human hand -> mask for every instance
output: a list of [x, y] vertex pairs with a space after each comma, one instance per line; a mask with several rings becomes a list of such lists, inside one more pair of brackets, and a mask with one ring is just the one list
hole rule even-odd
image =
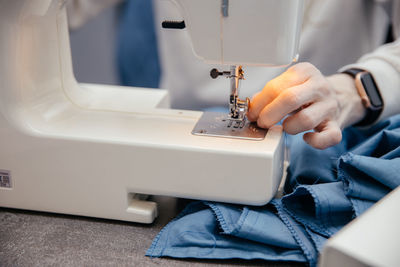
[[303, 134], [303, 140], [315, 148], [322, 149], [338, 144], [342, 138], [341, 130], [361, 120], [365, 115], [365, 109], [357, 92], [354, 81], [351, 77], [345, 74], [338, 74], [328, 77], [323, 76], [317, 68], [309, 63], [300, 63], [291, 67], [284, 73], [267, 83], [262, 91], [253, 96], [248, 114], [249, 121], [257, 121], [258, 127], [268, 128], [277, 123], [286, 117], [283, 123], [283, 127], [284, 131], [290, 134], [296, 134], [307, 131], [314, 130]]

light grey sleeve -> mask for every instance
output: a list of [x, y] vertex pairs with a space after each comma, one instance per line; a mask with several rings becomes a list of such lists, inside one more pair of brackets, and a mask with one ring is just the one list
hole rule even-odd
[[386, 44], [378, 48], [374, 51], [363, 56], [354, 64], [348, 65], [342, 68], [341, 71], [350, 68], [360, 68], [369, 71], [374, 77], [381, 93], [384, 104], [384, 109], [378, 121], [393, 115], [396, 114], [400, 114], [400, 1], [393, 1], [392, 14], [393, 33], [396, 39], [394, 42]]

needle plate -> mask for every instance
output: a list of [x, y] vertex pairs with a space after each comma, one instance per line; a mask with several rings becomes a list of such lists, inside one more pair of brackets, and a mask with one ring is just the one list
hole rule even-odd
[[192, 131], [192, 134], [197, 135], [209, 136], [231, 138], [237, 139], [258, 140], [263, 140], [268, 130], [260, 128], [254, 123], [250, 122], [246, 119], [243, 123], [238, 123], [230, 119], [229, 115], [225, 113], [211, 112], [204, 112], [202, 116], [197, 123]]

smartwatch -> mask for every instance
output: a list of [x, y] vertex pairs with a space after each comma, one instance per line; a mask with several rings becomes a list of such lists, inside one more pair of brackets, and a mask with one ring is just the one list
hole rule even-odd
[[353, 126], [366, 126], [372, 124], [377, 120], [381, 113], [383, 109], [384, 104], [378, 87], [371, 73], [367, 71], [360, 69], [354, 68], [346, 70], [342, 72], [353, 77], [355, 81], [355, 83], [358, 93], [361, 98], [363, 106], [365, 107], [367, 112], [364, 118]]

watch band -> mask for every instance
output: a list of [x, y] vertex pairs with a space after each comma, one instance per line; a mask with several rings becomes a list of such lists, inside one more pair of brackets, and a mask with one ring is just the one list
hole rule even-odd
[[363, 104], [366, 109], [366, 114], [364, 118], [353, 126], [365, 126], [373, 124], [379, 117], [383, 109], [383, 102], [379, 90], [373, 77], [370, 73], [362, 69], [352, 68], [342, 72], [351, 76], [355, 79], [356, 87], [361, 99]]

